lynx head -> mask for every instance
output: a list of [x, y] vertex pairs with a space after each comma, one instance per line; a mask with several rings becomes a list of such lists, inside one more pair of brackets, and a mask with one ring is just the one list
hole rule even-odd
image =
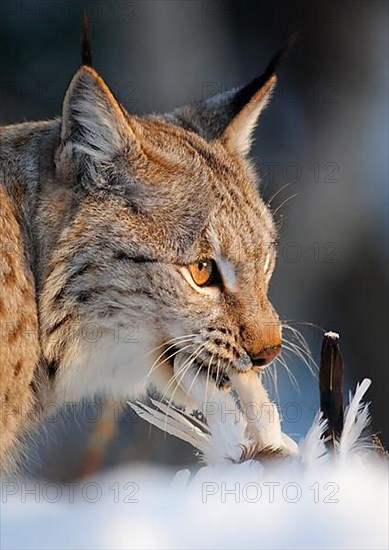
[[[157, 378], [163, 381], [162, 390], [172, 373], [173, 355], [187, 353], [190, 365], [202, 365], [221, 384], [228, 379], [228, 369], [261, 368], [275, 358], [281, 347], [280, 322], [266, 294], [275, 261], [275, 230], [271, 215], [258, 193], [256, 175], [247, 157], [256, 123], [271, 94], [275, 81], [275, 58], [264, 74], [248, 85], [160, 116], [137, 116], [129, 113], [119, 104], [98, 74], [90, 67], [82, 66], [72, 80], [64, 101], [60, 140], [55, 156], [56, 174], [51, 195], [62, 220], [46, 271], [41, 298], [41, 320], [46, 359], [65, 388], [71, 385], [67, 372], [78, 370], [77, 385], [90, 393], [103, 389], [131, 394], [135, 392], [134, 384]], [[96, 379], [105, 377], [104, 387]]]

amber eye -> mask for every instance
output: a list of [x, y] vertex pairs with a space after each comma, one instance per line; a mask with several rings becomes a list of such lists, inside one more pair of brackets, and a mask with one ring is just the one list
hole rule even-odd
[[200, 287], [212, 284], [214, 281], [217, 269], [214, 260], [207, 260], [189, 264], [188, 268], [192, 277], [192, 278], [196, 285]]

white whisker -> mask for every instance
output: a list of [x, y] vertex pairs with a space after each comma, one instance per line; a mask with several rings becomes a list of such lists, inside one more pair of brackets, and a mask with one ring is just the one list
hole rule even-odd
[[273, 382], [274, 388], [275, 397], [278, 404], [280, 401], [278, 388], [277, 369], [272, 367], [275, 367], [275, 365], [273, 362], [265, 371], [265, 373], [268, 373]]
[[212, 394], [211, 399], [211, 401], [213, 401], [215, 394], [216, 389], [217, 391], [217, 382], [219, 378], [220, 366], [220, 357], [219, 355], [218, 359], [216, 371], [216, 378], [215, 383]]
[[210, 377], [210, 369], [214, 355], [213, 353], [209, 361], [207, 369], [206, 380], [205, 390], [204, 401], [207, 401], [208, 390], [208, 386]]
[[154, 348], [148, 351], [143, 357], [147, 357], [162, 347], [166, 346], [174, 342], [179, 342], [183, 339], [190, 338], [190, 337], [194, 339], [195, 336], [198, 336], [194, 333], [192, 334], [188, 334], [176, 337], [168, 340], [160, 344]]
[[298, 393], [300, 393], [300, 390], [299, 385], [295, 377], [287, 365], [285, 358], [281, 356], [275, 358], [286, 371], [287, 372], [292, 384]]
[[[174, 396], [183, 379], [188, 371], [191, 367], [193, 363], [203, 350], [206, 344], [202, 343], [198, 347], [189, 357], [174, 375], [169, 383], [165, 388], [165, 390], [162, 396], [162, 399], [165, 399], [168, 392], [171, 386], [175, 384], [176, 386], [168, 402], [168, 412], [173, 403]], [[186, 392], [189, 397], [190, 389]], [[178, 380], [178, 375], [180, 377]]]
[[[143, 378], [142, 381], [149, 378], [152, 374], [154, 372], [173, 357], [179, 353], [184, 350], [192, 347], [194, 343], [192, 343], [182, 347], [184, 348], [177, 349], [171, 354], [168, 356], [162, 361], [157, 364], [154, 361], [154, 363], [148, 372]], [[165, 351], [164, 353], [160, 355], [158, 359], [164, 356]]]
[[281, 326], [290, 331], [297, 342], [293, 342], [288, 339], [284, 337], [284, 341], [283, 343], [284, 347], [293, 353], [300, 358], [314, 376], [316, 376], [315, 370], [318, 371], [318, 366], [316, 362], [313, 358], [306, 340], [299, 330], [296, 329], [285, 323]]
[[267, 203], [268, 206], [270, 207], [275, 198], [284, 190], [292, 185], [292, 183], [286, 183], [279, 189], [278, 189]]
[[280, 209], [284, 206], [290, 201], [294, 198], [298, 196], [300, 194], [296, 193], [286, 199], [277, 207], [273, 213], [273, 216], [275, 216]]
[[307, 356], [306, 352], [303, 351], [305, 350], [299, 349], [301, 348], [294, 343], [287, 342], [289, 343], [284, 342], [283, 346], [285, 350], [290, 351], [288, 352], [292, 353], [301, 360], [303, 364], [307, 366], [312, 375], [315, 377], [318, 375], [312, 367], [312, 360], [310, 355]]

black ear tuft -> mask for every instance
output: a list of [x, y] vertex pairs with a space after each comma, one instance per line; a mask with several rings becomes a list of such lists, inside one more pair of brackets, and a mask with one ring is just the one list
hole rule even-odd
[[248, 84], [214, 96], [206, 100], [191, 104], [174, 111], [172, 118], [181, 125], [188, 129], [196, 132], [209, 141], [220, 140], [225, 146], [241, 155], [245, 155], [249, 152], [252, 140], [252, 135], [259, 117], [261, 113], [268, 103], [276, 82], [276, 70], [289, 51], [297, 36], [293, 35], [284, 46], [272, 58], [263, 73]]
[[90, 40], [89, 19], [87, 14], [85, 10], [83, 14], [82, 25], [81, 53], [82, 64], [93, 68], [91, 49]]
[[264, 72], [261, 76], [265, 82], [274, 74], [275, 74], [280, 65], [284, 60], [287, 56], [292, 47], [295, 43], [298, 37], [298, 33], [293, 33], [287, 41], [282, 48], [279, 49], [274, 55], [268, 64]]
[[238, 114], [243, 109], [245, 105], [251, 101], [257, 92], [265, 86], [276, 73], [277, 70], [282, 62], [286, 57], [297, 38], [297, 34], [293, 34], [282, 48], [281, 48], [274, 54], [263, 73], [248, 84], [240, 89], [235, 95], [233, 103], [233, 111], [234, 115]]

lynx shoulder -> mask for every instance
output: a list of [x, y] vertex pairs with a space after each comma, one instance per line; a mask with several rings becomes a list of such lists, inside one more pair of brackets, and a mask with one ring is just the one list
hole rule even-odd
[[0, 231], [1, 239], [0, 262], [0, 319], [1, 327], [0, 356], [1, 360], [0, 369], [0, 404], [1, 455], [5, 463], [10, 461], [9, 453], [16, 443], [19, 436], [28, 423], [27, 419], [34, 406], [34, 375], [39, 358], [38, 319], [34, 278], [26, 260], [17, 202], [19, 193], [17, 180], [11, 185], [14, 191], [12, 199], [5, 186], [0, 186]]

